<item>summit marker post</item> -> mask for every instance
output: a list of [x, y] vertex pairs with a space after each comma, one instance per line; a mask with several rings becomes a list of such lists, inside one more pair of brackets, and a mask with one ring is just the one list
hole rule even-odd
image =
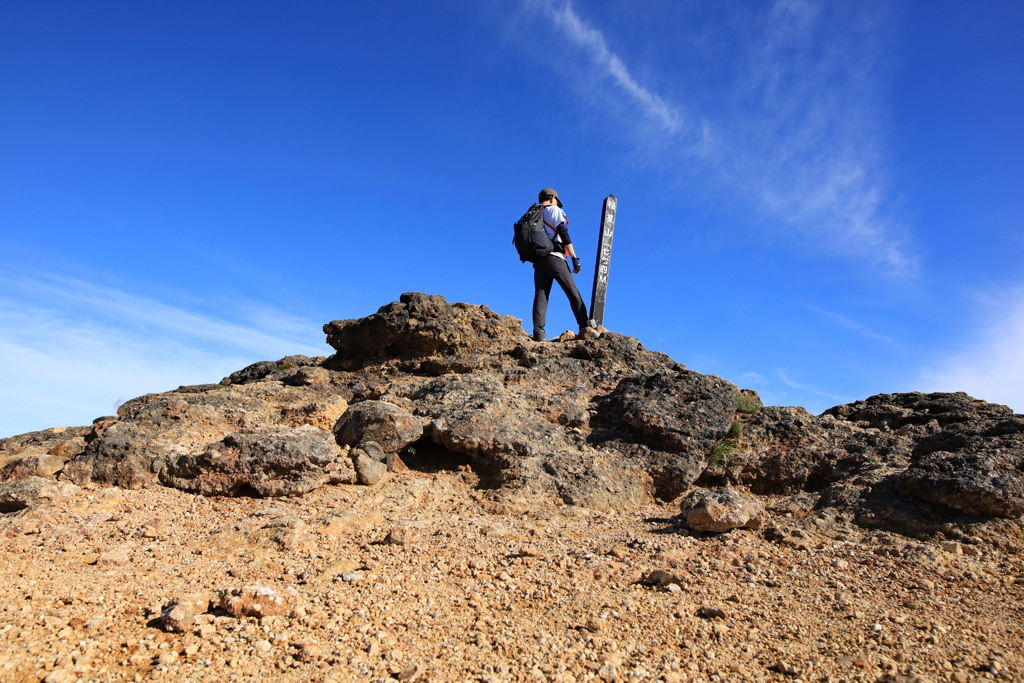
[[590, 312], [590, 318], [599, 327], [603, 326], [603, 321], [607, 289], [617, 201], [615, 195], [609, 195], [604, 201], [602, 213]]

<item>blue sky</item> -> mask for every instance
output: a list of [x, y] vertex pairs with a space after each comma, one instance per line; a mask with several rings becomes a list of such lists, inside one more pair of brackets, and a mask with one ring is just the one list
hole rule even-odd
[[[1024, 411], [1024, 46], [1024, 5], [1014, 2], [662, 1], [638, 3], [541, 0], [406, 2], [13, 2], [0, 6], [0, 348], [6, 363], [0, 390], [0, 437], [56, 425], [86, 424], [133, 396], [219, 379], [252, 362], [297, 353], [329, 355], [321, 328], [326, 321], [366, 316], [406, 291], [436, 293], [530, 321], [533, 271], [514, 256], [510, 228], [544, 186], [560, 191], [584, 270], [576, 282], [589, 300], [602, 201], [611, 192], [620, 200], [604, 324], [692, 367], [758, 391], [767, 404], [802, 405], [813, 412], [887, 391], [961, 391]], [[548, 334], [574, 327], [564, 296], [552, 293]]]

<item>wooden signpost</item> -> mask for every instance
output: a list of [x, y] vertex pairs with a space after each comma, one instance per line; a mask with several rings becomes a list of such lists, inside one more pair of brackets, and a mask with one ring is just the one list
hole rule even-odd
[[598, 245], [590, 313], [590, 319], [599, 327], [603, 326], [603, 322], [607, 289], [617, 201], [615, 195], [609, 195], [604, 201]]

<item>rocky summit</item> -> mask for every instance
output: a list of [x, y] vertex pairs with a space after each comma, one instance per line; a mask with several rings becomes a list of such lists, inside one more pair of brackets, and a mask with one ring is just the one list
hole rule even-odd
[[160, 677], [189, 679], [578, 681], [799, 680], [927, 681], [1024, 680], [1022, 629], [1024, 586], [1024, 416], [963, 394], [882, 394], [813, 416], [801, 408], [763, 406], [755, 392], [695, 371], [623, 334], [608, 331], [535, 343], [514, 318], [435, 295], [408, 293], [368, 317], [325, 324], [331, 357], [294, 356], [252, 364], [217, 382], [137, 397], [89, 426], [50, 429], [0, 440], [0, 535], [2, 548], [0, 679], [61, 681]]

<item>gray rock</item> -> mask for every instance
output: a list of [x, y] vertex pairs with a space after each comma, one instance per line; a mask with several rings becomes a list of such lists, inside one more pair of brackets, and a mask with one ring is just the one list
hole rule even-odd
[[386, 463], [373, 459], [362, 450], [357, 450], [353, 458], [354, 466], [358, 482], [365, 485], [372, 486], [376, 485], [384, 478], [388, 470]]
[[[331, 323], [327, 332], [338, 353], [329, 363], [298, 356], [252, 365], [226, 379], [224, 385], [199, 385], [133, 399], [119, 408], [120, 420], [95, 429], [87, 448], [65, 466], [65, 474], [74, 481], [137, 487], [157, 482], [194, 491], [232, 495], [276, 495], [346, 478], [331, 472], [314, 450], [259, 444], [259, 439], [300, 423], [323, 428], [329, 416], [341, 443], [361, 446], [370, 460], [384, 459], [389, 470], [401, 472], [407, 456], [421, 468], [469, 462], [481, 486], [498, 498], [555, 500], [602, 509], [633, 509], [656, 498], [671, 498], [691, 484], [701, 470], [713, 445], [727, 432], [739, 390], [725, 381], [693, 374], [663, 354], [645, 351], [636, 339], [609, 332], [589, 341], [572, 339], [543, 345], [530, 343], [517, 319], [498, 315], [481, 306], [448, 303], [441, 297], [410, 294], [363, 320]], [[377, 480], [379, 467], [363, 466], [362, 481]], [[383, 445], [384, 458], [375, 457], [370, 441]]]
[[366, 441], [376, 442], [386, 452], [397, 452], [416, 442], [423, 435], [423, 425], [421, 420], [400, 407], [382, 401], [368, 400], [351, 405], [339, 419], [334, 429], [338, 443], [344, 445], [356, 445]]
[[906, 470], [895, 476], [895, 490], [908, 497], [962, 511], [970, 516], [1016, 518], [1024, 514], [1024, 477], [1020, 476], [1017, 463], [1024, 464], [1020, 451], [1003, 453], [996, 449], [991, 452], [979, 451], [954, 453], [939, 451], [918, 455]]
[[698, 482], [705, 485], [743, 485], [755, 492], [778, 495], [821, 491], [817, 506], [853, 512], [859, 524], [911, 534], [941, 530], [945, 525], [970, 523], [970, 518], [1016, 517], [1024, 513], [1024, 416], [1015, 415], [1007, 407], [976, 400], [962, 393], [879, 394], [868, 399], [830, 409], [817, 418], [798, 408], [767, 407], [750, 416], [743, 416], [743, 439], [724, 467], [707, 470]]
[[310, 357], [302, 355], [291, 355], [276, 361], [260, 361], [234, 373], [220, 382], [224, 385], [235, 384], [244, 384], [271, 378], [281, 379], [293, 377], [297, 374], [297, 368], [306, 368], [319, 366], [323, 361], [324, 357]]
[[384, 451], [379, 444], [373, 441], [367, 441], [351, 449], [351, 455], [354, 459], [357, 455], [362, 454], [374, 461], [386, 464], [389, 454]]
[[326, 384], [331, 381], [331, 375], [330, 371], [318, 366], [312, 367], [302, 367], [293, 374], [284, 380], [285, 383], [297, 386], [310, 386]]
[[136, 425], [119, 425], [109, 428], [104, 436], [89, 443], [83, 453], [66, 464], [63, 472], [76, 484], [83, 485], [91, 481], [123, 488], [139, 488], [155, 483], [157, 451], [150, 447], [152, 441], [148, 436], [144, 427]]
[[906, 466], [910, 458], [912, 444], [909, 439], [894, 432], [867, 431], [864, 427], [828, 413], [818, 418], [797, 407], [766, 407], [751, 415], [741, 415], [742, 436], [734, 452], [730, 453], [724, 467], [711, 468], [704, 473], [698, 483], [709, 486], [734, 485], [748, 487], [753, 493], [777, 495], [821, 490], [835, 482], [867, 478], [878, 481], [887, 474]]
[[136, 488], [158, 482], [174, 485], [174, 480], [160, 480], [161, 472], [184, 456], [199, 454], [232, 434], [253, 434], [308, 425], [321, 428], [329, 441], [334, 441], [329, 430], [347, 407], [346, 398], [330, 384], [294, 388], [283, 382], [296, 370], [292, 367], [256, 380], [251, 378], [239, 384], [194, 386], [160, 394], [149, 394], [126, 402], [120, 409], [121, 419], [92, 434], [84, 452], [74, 457], [65, 467], [64, 475], [79, 484], [90, 482], [127, 488]]
[[[830, 409], [827, 413], [852, 423], [868, 431], [887, 435], [892, 432], [905, 441], [907, 455], [891, 478], [894, 490], [907, 497], [979, 517], [1019, 517], [1024, 510], [1024, 416], [1015, 415], [1008, 407], [977, 400], [963, 393], [916, 393], [881, 394], [859, 402]], [[871, 451], [869, 441], [863, 451]]]
[[665, 368], [651, 375], [627, 377], [620, 382], [614, 391], [596, 402], [600, 411], [594, 422], [615, 428], [621, 424], [629, 428], [626, 439], [643, 444], [649, 448], [647, 469], [660, 496], [666, 499], [674, 498], [695, 482], [707, 466], [709, 455], [717, 444], [728, 432], [736, 410], [737, 387], [719, 378], [679, 368]]

